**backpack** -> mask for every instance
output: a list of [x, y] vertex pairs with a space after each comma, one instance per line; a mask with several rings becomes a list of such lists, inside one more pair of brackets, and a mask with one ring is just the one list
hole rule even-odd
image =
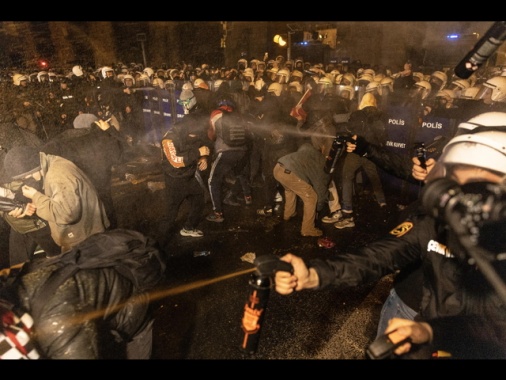
[[[154, 240], [136, 231], [124, 229], [115, 229], [92, 235], [56, 260], [59, 267], [40, 287], [32, 305], [32, 315], [37, 315], [44, 304], [46, 298], [53, 294], [62, 283], [81, 269], [92, 269], [112, 267], [121, 274], [132, 281], [136, 294], [149, 290], [159, 283], [163, 278], [166, 265]], [[31, 262], [27, 265], [51, 265], [56, 263], [52, 260], [48, 259], [37, 264]]]
[[246, 122], [240, 113], [234, 111], [230, 112], [224, 110], [222, 111], [221, 126], [219, 129], [220, 136], [227, 145], [231, 147], [237, 147], [242, 146], [246, 144]]

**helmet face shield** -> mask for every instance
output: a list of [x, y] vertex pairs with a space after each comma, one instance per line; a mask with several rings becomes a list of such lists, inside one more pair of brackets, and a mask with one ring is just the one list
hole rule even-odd
[[479, 100], [484, 100], [491, 99], [493, 91], [493, 89], [492, 88], [487, 86], [484, 84], [483, 83], [481, 87], [478, 91], [474, 97], [474, 99]]
[[409, 93], [409, 97], [413, 99], [417, 98], [422, 99], [423, 93], [425, 92], [425, 88], [418, 86], [414, 85], [410, 90]]

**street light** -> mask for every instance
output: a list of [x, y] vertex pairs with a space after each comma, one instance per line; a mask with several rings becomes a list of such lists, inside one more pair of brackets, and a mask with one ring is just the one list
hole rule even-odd
[[279, 34], [274, 36], [273, 41], [280, 46], [283, 47], [287, 45], [287, 41]]
[[273, 41], [280, 46], [283, 47], [287, 46], [287, 60], [291, 60], [291, 36], [293, 32], [288, 32], [287, 36], [287, 40], [284, 39], [283, 36], [278, 34], [274, 36]]

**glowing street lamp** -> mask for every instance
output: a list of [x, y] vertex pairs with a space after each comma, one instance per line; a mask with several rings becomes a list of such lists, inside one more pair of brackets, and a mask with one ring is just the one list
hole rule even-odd
[[274, 42], [280, 46], [283, 47], [287, 45], [287, 41], [280, 35], [275, 35], [273, 39]]

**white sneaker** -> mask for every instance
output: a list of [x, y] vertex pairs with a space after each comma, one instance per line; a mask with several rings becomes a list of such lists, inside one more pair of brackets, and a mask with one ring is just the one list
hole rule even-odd
[[204, 235], [202, 231], [197, 229], [189, 230], [183, 228], [180, 230], [180, 234], [183, 236], [192, 237], [203, 237]]
[[338, 229], [341, 229], [355, 227], [355, 223], [354, 222], [353, 217], [349, 217], [351, 218], [344, 218], [334, 224], [334, 227]]
[[342, 219], [342, 214], [341, 210], [339, 210], [334, 212], [329, 215], [322, 218], [322, 222], [325, 223], [334, 223]]

